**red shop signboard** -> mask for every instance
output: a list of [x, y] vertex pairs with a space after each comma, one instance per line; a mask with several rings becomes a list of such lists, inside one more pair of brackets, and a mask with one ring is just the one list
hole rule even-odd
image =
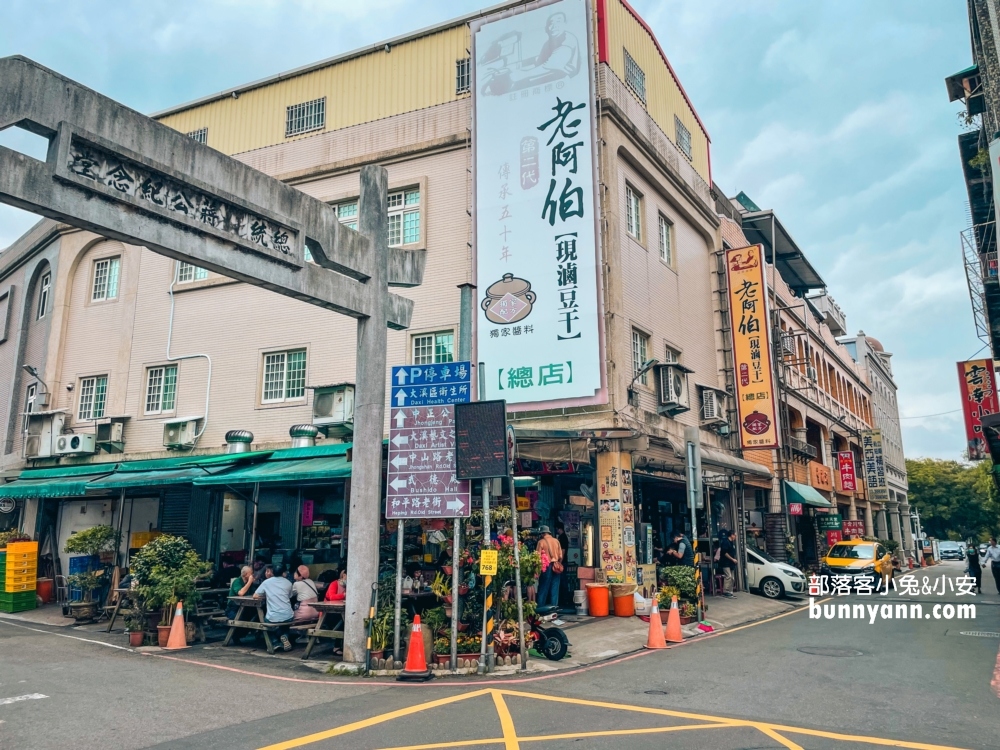
[[857, 489], [854, 458], [853, 452], [848, 451], [838, 452], [838, 460], [841, 485], [842, 490], [846, 492], [853, 492]]

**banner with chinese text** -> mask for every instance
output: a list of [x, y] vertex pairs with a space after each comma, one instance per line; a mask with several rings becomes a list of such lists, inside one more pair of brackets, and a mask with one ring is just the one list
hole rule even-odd
[[771, 354], [767, 293], [764, 273], [765, 265], [762, 246], [756, 245], [726, 251], [726, 263], [735, 373], [735, 383], [741, 448], [775, 448], [779, 446], [779, 439]]
[[882, 434], [880, 430], [866, 430], [861, 432], [864, 468], [864, 473], [867, 489], [867, 497], [869, 501], [886, 502], [889, 498], [885, 477]]
[[967, 437], [967, 447], [970, 461], [982, 460], [988, 457], [989, 451], [982, 430], [981, 417], [999, 412], [994, 364], [991, 359], [965, 361], [957, 363], [959, 375]]
[[590, 47], [589, 8], [587, 0], [561, 0], [523, 11], [519, 8], [472, 23], [475, 258], [478, 293], [476, 344], [485, 387], [479, 398], [505, 399], [508, 405], [558, 401], [577, 404], [606, 402], [598, 263], [597, 207], [595, 184], [595, 128]]
[[840, 481], [841, 489], [845, 492], [855, 492], [857, 489], [853, 451], [842, 451], [837, 454], [838, 458]]
[[600, 541], [598, 546], [599, 558], [596, 571], [600, 581], [611, 583], [632, 583], [636, 582], [635, 512], [631, 466], [631, 454], [613, 451], [597, 453], [597, 499], [599, 506]]

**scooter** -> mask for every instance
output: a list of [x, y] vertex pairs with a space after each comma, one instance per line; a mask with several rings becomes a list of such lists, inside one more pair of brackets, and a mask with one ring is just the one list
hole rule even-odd
[[526, 639], [538, 651], [548, 659], [554, 661], [560, 660], [566, 655], [570, 644], [566, 635], [559, 627], [553, 625], [543, 626], [543, 624], [558, 618], [558, 606], [549, 605], [536, 608], [535, 614], [526, 619], [530, 640]]

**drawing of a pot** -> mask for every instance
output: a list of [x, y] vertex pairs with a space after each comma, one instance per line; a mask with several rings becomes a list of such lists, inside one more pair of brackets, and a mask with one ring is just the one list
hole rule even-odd
[[515, 277], [509, 273], [503, 275], [502, 279], [488, 287], [481, 305], [488, 320], [494, 323], [502, 325], [508, 325], [522, 320], [529, 316], [537, 296], [531, 289], [530, 281]]

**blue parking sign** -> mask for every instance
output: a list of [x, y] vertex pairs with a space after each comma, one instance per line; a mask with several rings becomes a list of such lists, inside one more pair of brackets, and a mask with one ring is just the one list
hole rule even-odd
[[467, 361], [419, 365], [397, 366], [392, 368], [390, 405], [396, 408], [440, 405], [471, 402], [471, 363]]

